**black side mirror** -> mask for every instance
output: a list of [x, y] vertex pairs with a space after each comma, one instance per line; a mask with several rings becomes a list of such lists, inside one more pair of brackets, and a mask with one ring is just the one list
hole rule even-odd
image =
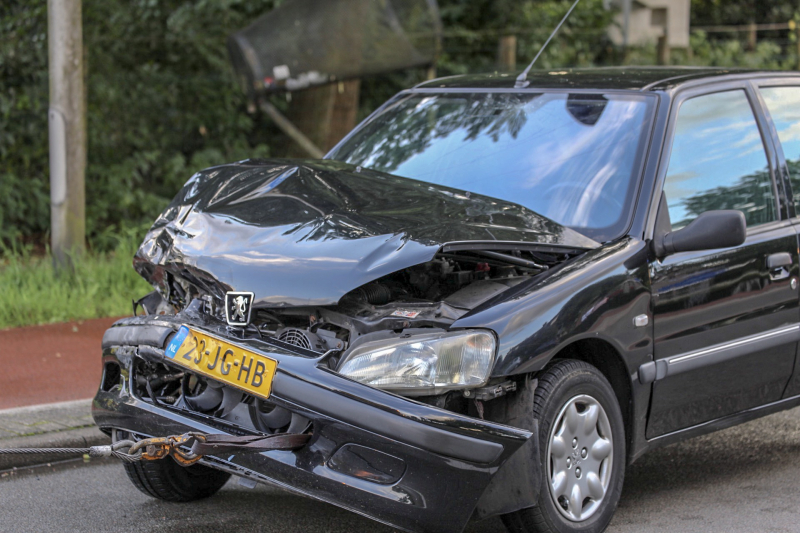
[[655, 232], [653, 243], [653, 247], [656, 257], [662, 258], [673, 253], [732, 247], [740, 245], [746, 240], [746, 222], [743, 212], [736, 210], [715, 210], [702, 213], [694, 220], [682, 229], [671, 232]]

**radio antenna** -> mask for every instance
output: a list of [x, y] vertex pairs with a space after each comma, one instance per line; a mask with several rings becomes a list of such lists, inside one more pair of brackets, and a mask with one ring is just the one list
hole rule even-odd
[[530, 70], [563, 24], [580, 1], [581, 0], [575, 0], [575, 1], [562, 19], [555, 28], [532, 61], [522, 73], [516, 78], [515, 88], [523, 88], [528, 86], [527, 76]]

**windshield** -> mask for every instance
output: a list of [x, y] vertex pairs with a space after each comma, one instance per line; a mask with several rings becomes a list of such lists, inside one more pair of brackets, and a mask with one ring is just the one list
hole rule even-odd
[[536, 93], [418, 93], [402, 94], [336, 148], [326, 157], [379, 171], [472, 192], [516, 203], [600, 242], [608, 241], [620, 235], [627, 229], [642, 153], [651, 119], [653, 98], [636, 94]]

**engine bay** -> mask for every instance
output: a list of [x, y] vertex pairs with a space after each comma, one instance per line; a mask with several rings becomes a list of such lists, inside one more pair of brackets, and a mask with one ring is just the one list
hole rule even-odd
[[[400, 331], [411, 328], [447, 328], [456, 320], [508, 290], [522, 284], [577, 255], [573, 250], [557, 253], [526, 250], [493, 251], [485, 250], [437, 253], [433, 260], [392, 273], [348, 292], [334, 306], [254, 307], [249, 327], [288, 344], [319, 353], [334, 351], [343, 352], [360, 339], [382, 331]], [[144, 298], [139, 303], [147, 314], [161, 314], [177, 312], [196, 299], [204, 300], [206, 312], [222, 321], [225, 317], [221, 302], [186, 279], [174, 275], [171, 280], [172, 289], [165, 299], [155, 295]]]

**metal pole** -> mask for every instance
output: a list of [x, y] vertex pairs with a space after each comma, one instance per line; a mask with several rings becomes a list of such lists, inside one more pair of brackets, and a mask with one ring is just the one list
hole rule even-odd
[[68, 267], [71, 263], [71, 258], [85, 250], [85, 195], [86, 137], [81, 0], [48, 0], [48, 36], [50, 104], [48, 113], [49, 129], [51, 204], [51, 246], [56, 268]]

